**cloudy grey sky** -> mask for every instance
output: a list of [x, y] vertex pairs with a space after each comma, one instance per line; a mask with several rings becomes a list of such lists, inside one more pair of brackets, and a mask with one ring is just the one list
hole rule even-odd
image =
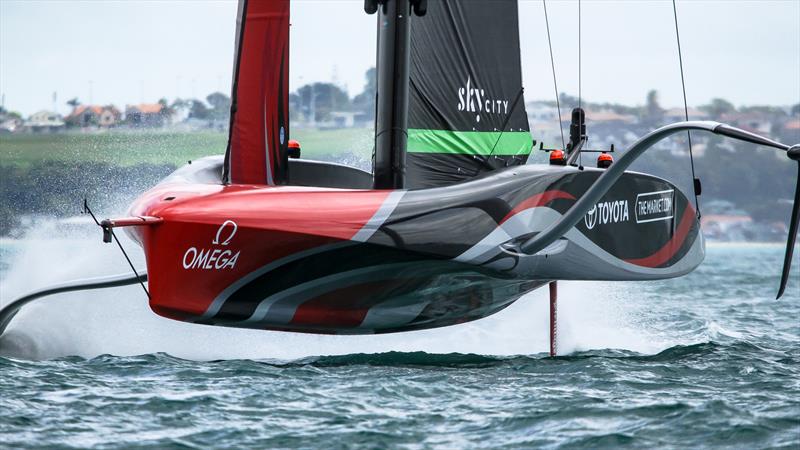
[[[216, 89], [228, 93], [233, 56], [236, 2], [207, 0], [141, 1], [0, 0], [0, 93], [4, 94], [6, 107], [27, 114], [53, 106], [52, 93], [57, 92], [57, 109], [66, 113], [65, 101], [76, 96], [83, 102], [124, 104], [155, 101], [161, 97], [203, 97]], [[800, 102], [800, 0], [738, 0], [698, 1], [678, 0], [678, 7], [689, 104], [701, 104], [716, 96], [726, 98], [737, 104], [765, 104], [786, 105]], [[682, 104], [671, 0], [623, 1], [584, 0], [582, 4], [583, 95], [590, 100], [641, 104], [648, 89], [658, 89], [664, 106]], [[291, 89], [311, 81], [337, 81], [353, 95], [361, 91], [365, 71], [375, 63], [375, 17], [364, 14], [361, 1], [296, 0], [292, 3], [291, 58]], [[520, 0], [523, 71], [527, 100], [554, 98], [541, 0]], [[560, 91], [577, 95], [577, 0], [549, 0], [548, 7]]]

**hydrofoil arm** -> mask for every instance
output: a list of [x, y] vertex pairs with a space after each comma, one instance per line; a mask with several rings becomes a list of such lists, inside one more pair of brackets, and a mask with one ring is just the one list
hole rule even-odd
[[141, 273], [137, 275], [127, 273], [102, 277], [69, 281], [65, 283], [44, 288], [30, 293], [11, 302], [0, 310], [0, 336], [3, 335], [8, 325], [21, 308], [27, 304], [37, 299], [55, 294], [83, 290], [89, 290], [109, 288], [141, 283], [147, 281], [147, 273]]

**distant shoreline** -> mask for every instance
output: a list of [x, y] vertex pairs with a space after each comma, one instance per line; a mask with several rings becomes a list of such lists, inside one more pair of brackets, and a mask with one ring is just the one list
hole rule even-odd
[[[706, 245], [707, 248], [721, 248], [744, 247], [778, 247], [782, 248], [786, 245], [785, 242], [757, 242], [743, 241], [721, 242], [708, 242], [707, 240]], [[796, 246], [800, 245], [799, 242]]]

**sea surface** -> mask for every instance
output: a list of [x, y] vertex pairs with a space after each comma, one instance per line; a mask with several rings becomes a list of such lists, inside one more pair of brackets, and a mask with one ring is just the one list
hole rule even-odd
[[[705, 264], [683, 279], [641, 283], [560, 283], [558, 358], [547, 358], [547, 290], [534, 292], [495, 316], [450, 328], [375, 337], [318, 336], [226, 329], [174, 322], [152, 315], [138, 285], [114, 291], [66, 295], [29, 306], [15, 320], [0, 347], [14, 356], [0, 357], [0, 448], [443, 448], [800, 448], [800, 263], [796, 261], [787, 295], [775, 301], [783, 249], [778, 245], [710, 245]], [[26, 290], [77, 276], [122, 272], [126, 268], [115, 248], [101, 244], [99, 234], [72, 236], [52, 232], [61, 226], [49, 223], [22, 240], [0, 240], [0, 303], [4, 304]]]

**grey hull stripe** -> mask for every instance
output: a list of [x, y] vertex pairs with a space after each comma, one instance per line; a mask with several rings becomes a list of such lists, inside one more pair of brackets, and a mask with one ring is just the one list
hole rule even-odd
[[391, 214], [399, 203], [407, 191], [403, 190], [397, 190], [390, 193], [370, 220], [353, 236], [352, 241], [366, 242], [380, 227]]
[[514, 237], [508, 234], [502, 226], [499, 226], [480, 241], [460, 255], [455, 258], [456, 261], [468, 263], [477, 263], [481, 255], [492, 252], [496, 252], [498, 246], [513, 239]]
[[352, 241], [346, 241], [318, 247], [296, 253], [272, 262], [248, 274], [234, 282], [219, 294], [214, 300], [200, 319], [210, 319], [216, 315], [229, 296], [246, 284], [258, 277], [278, 267], [293, 261], [312, 255], [348, 246], [355, 245]]
[[358, 269], [326, 276], [292, 287], [263, 299], [250, 317], [242, 323], [260, 323], [269, 317], [268, 322], [273, 325], [288, 324], [292, 319], [298, 306], [310, 299], [341, 287], [371, 281], [383, 279], [395, 274], [400, 270], [409, 266], [409, 263], [395, 263]]

